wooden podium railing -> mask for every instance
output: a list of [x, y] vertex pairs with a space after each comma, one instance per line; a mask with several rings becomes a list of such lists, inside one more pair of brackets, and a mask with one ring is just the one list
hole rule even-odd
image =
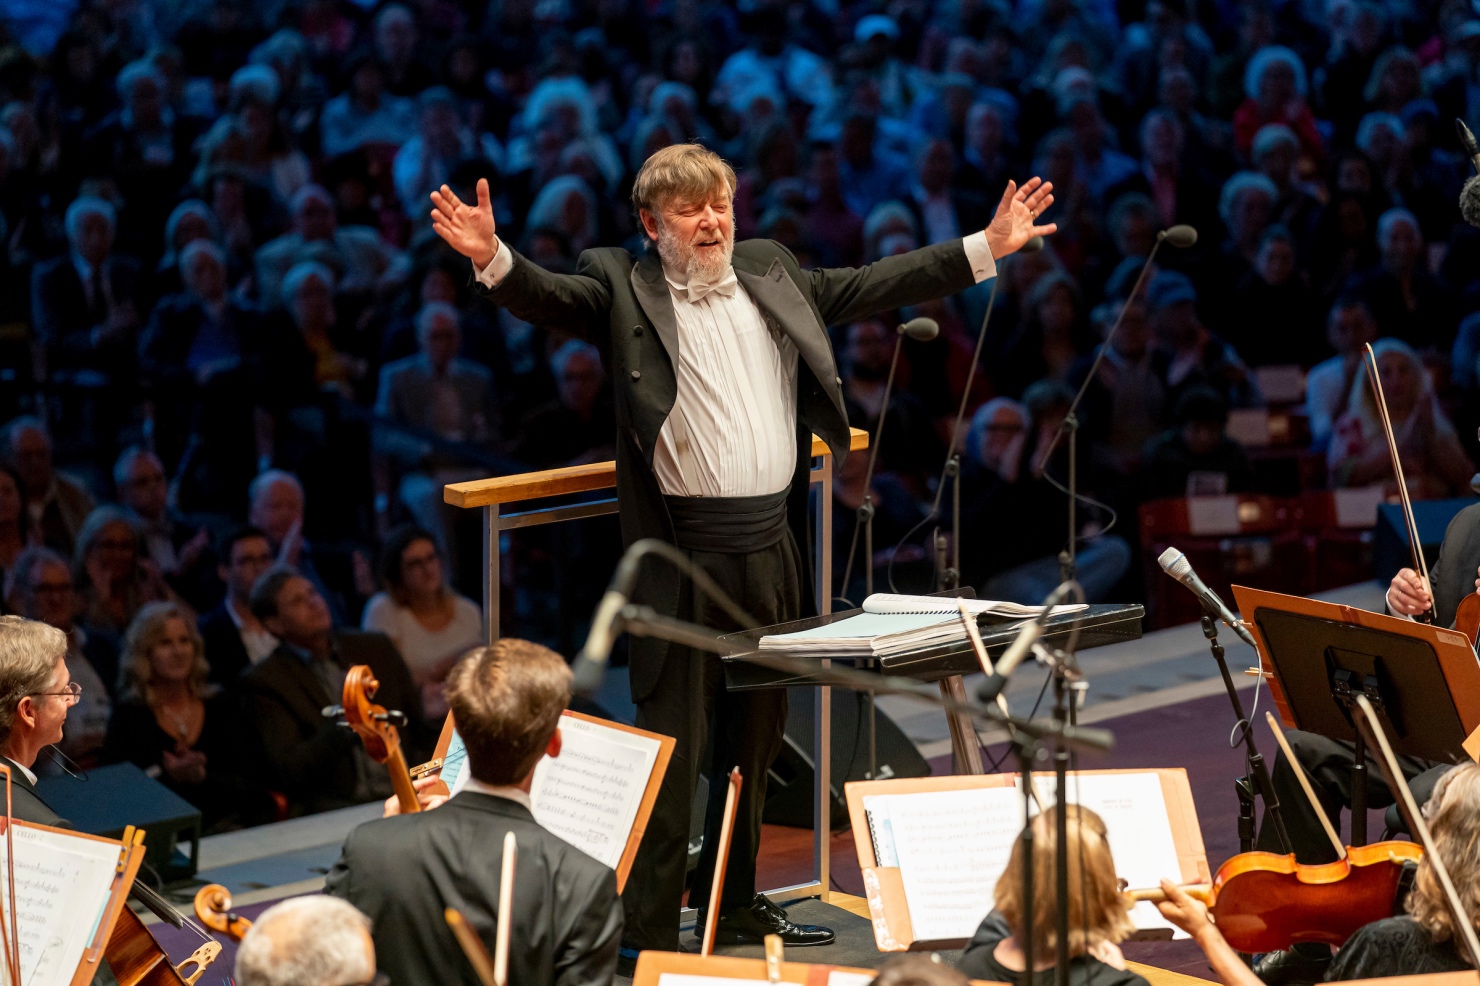
[[[443, 501], [455, 507], [484, 509], [483, 615], [487, 642], [491, 645], [499, 638], [501, 561], [500, 534], [504, 531], [617, 513], [616, 496], [590, 501], [532, 508], [504, 514], [505, 507], [550, 498], [610, 489], [616, 486], [615, 462], [597, 463], [445, 485]], [[809, 896], [827, 898], [830, 891], [829, 833], [831, 806], [831, 756], [821, 752], [831, 750], [831, 694], [827, 686], [815, 689], [814, 755], [814, 881], [766, 892], [779, 902]], [[814, 460], [809, 479], [818, 492], [814, 544], [815, 589], [820, 614], [830, 614], [832, 597], [833, 459], [825, 443], [814, 435], [811, 449]], [[851, 429], [850, 452], [868, 448], [869, 435], [861, 429]]]

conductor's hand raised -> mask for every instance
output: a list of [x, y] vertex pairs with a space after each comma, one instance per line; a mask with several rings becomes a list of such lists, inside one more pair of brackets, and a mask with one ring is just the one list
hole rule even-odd
[[473, 205], [463, 203], [446, 183], [430, 195], [434, 207], [431, 214], [434, 231], [456, 251], [472, 260], [480, 271], [488, 266], [498, 249], [499, 242], [495, 234], [495, 224], [487, 179], [479, 179], [476, 186], [477, 202]]
[[993, 259], [1000, 259], [1019, 250], [1034, 236], [1045, 236], [1056, 232], [1057, 226], [1053, 223], [1037, 225], [1035, 219], [1053, 204], [1052, 184], [1034, 176], [1020, 187], [1010, 180], [994, 215], [985, 232]]

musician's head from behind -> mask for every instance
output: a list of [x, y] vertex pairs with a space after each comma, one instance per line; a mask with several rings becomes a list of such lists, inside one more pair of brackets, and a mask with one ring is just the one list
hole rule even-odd
[[266, 910], [253, 924], [238, 946], [235, 963], [235, 978], [239, 986], [347, 986], [372, 983], [376, 977], [375, 949], [370, 934], [371, 922], [351, 904], [334, 897], [316, 894], [288, 899]]
[[733, 199], [737, 183], [733, 169], [719, 155], [697, 144], [677, 144], [660, 149], [646, 160], [633, 182], [632, 201], [648, 237], [655, 246], [666, 269], [676, 276], [704, 282], [719, 281], [730, 264], [734, 244]]
[[[1461, 901], [1468, 911], [1472, 922], [1480, 929], [1480, 764], [1469, 763], [1455, 768], [1441, 777], [1423, 811], [1439, 856], [1443, 861]], [[1456, 939], [1455, 926], [1441, 886], [1433, 867], [1426, 857], [1421, 863], [1405, 908], [1437, 941]]]
[[944, 962], [935, 954], [911, 953], [892, 957], [883, 963], [869, 986], [968, 986], [969, 980], [964, 973]]
[[[1103, 820], [1093, 810], [1070, 804], [1067, 819], [1067, 854], [1069, 862], [1069, 950], [1072, 957], [1090, 953], [1103, 944], [1119, 943], [1133, 930], [1127, 901], [1118, 891], [1118, 882]], [[1037, 815], [1031, 823], [1033, 836], [1033, 940], [1037, 960], [1053, 962], [1057, 948], [1056, 919], [1057, 907], [1054, 871], [1057, 806]], [[1019, 943], [1022, 939], [1024, 924], [1022, 876], [1024, 843], [1020, 837], [1013, 845], [1010, 861], [994, 892], [994, 905], [1007, 921]]]
[[253, 613], [271, 634], [296, 647], [313, 650], [327, 645], [332, 636], [332, 617], [327, 603], [314, 584], [291, 567], [278, 565], [270, 569], [258, 579], [252, 590], [250, 603]]
[[66, 665], [68, 638], [61, 630], [40, 622], [9, 615], [0, 617], [0, 754], [29, 769], [42, 747], [60, 742], [68, 710], [79, 700]]
[[544, 755], [559, 756], [561, 743], [559, 720], [571, 697], [571, 673], [563, 657], [548, 648], [525, 640], [506, 638], [492, 646], [473, 649], [453, 669], [446, 682], [447, 700], [464, 745], [472, 778], [492, 786], [520, 786], [528, 790], [536, 764]]

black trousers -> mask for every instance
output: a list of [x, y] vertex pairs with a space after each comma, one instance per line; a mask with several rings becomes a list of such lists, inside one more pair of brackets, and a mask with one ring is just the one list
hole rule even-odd
[[[654, 692], [638, 704], [636, 725], [677, 739], [673, 754], [623, 895], [626, 921], [624, 944], [641, 949], [677, 950], [679, 917], [684, 892], [691, 810], [697, 779], [702, 771], [710, 780], [704, 830], [704, 845], [694, 877], [690, 906], [707, 905], [730, 769], [739, 767], [743, 779], [720, 907], [724, 909], [750, 903], [756, 891], [755, 873], [768, 771], [782, 746], [787, 705], [785, 689], [732, 692], [726, 690], [719, 656], [672, 645]], [[763, 627], [799, 618], [801, 605], [801, 558], [789, 529], [777, 544], [747, 553], [685, 551], [691, 559]], [[719, 607], [696, 595], [686, 579], [678, 616], [722, 631], [739, 630]]]
[[[1332, 824], [1340, 831], [1340, 809], [1350, 808], [1352, 792], [1352, 767], [1355, 750], [1353, 744], [1298, 730], [1288, 730], [1284, 733]], [[1332, 862], [1339, 858], [1282, 750], [1278, 750], [1271, 773], [1271, 782], [1280, 805], [1280, 812], [1298, 862], [1312, 864]], [[1398, 764], [1420, 808], [1426, 803], [1438, 779], [1453, 766], [1409, 757], [1398, 757]], [[1395, 793], [1390, 790], [1370, 747], [1367, 752], [1367, 805], [1372, 808], [1385, 808], [1395, 802]], [[1255, 847], [1261, 851], [1282, 852], [1267, 807]]]

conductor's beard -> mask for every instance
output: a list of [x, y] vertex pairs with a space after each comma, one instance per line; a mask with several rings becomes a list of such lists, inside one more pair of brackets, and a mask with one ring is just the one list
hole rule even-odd
[[732, 228], [707, 234], [699, 233], [694, 240], [681, 241], [668, 224], [659, 222], [657, 250], [665, 268], [670, 271], [684, 273], [689, 283], [714, 284], [724, 277], [731, 264], [734, 244]]

